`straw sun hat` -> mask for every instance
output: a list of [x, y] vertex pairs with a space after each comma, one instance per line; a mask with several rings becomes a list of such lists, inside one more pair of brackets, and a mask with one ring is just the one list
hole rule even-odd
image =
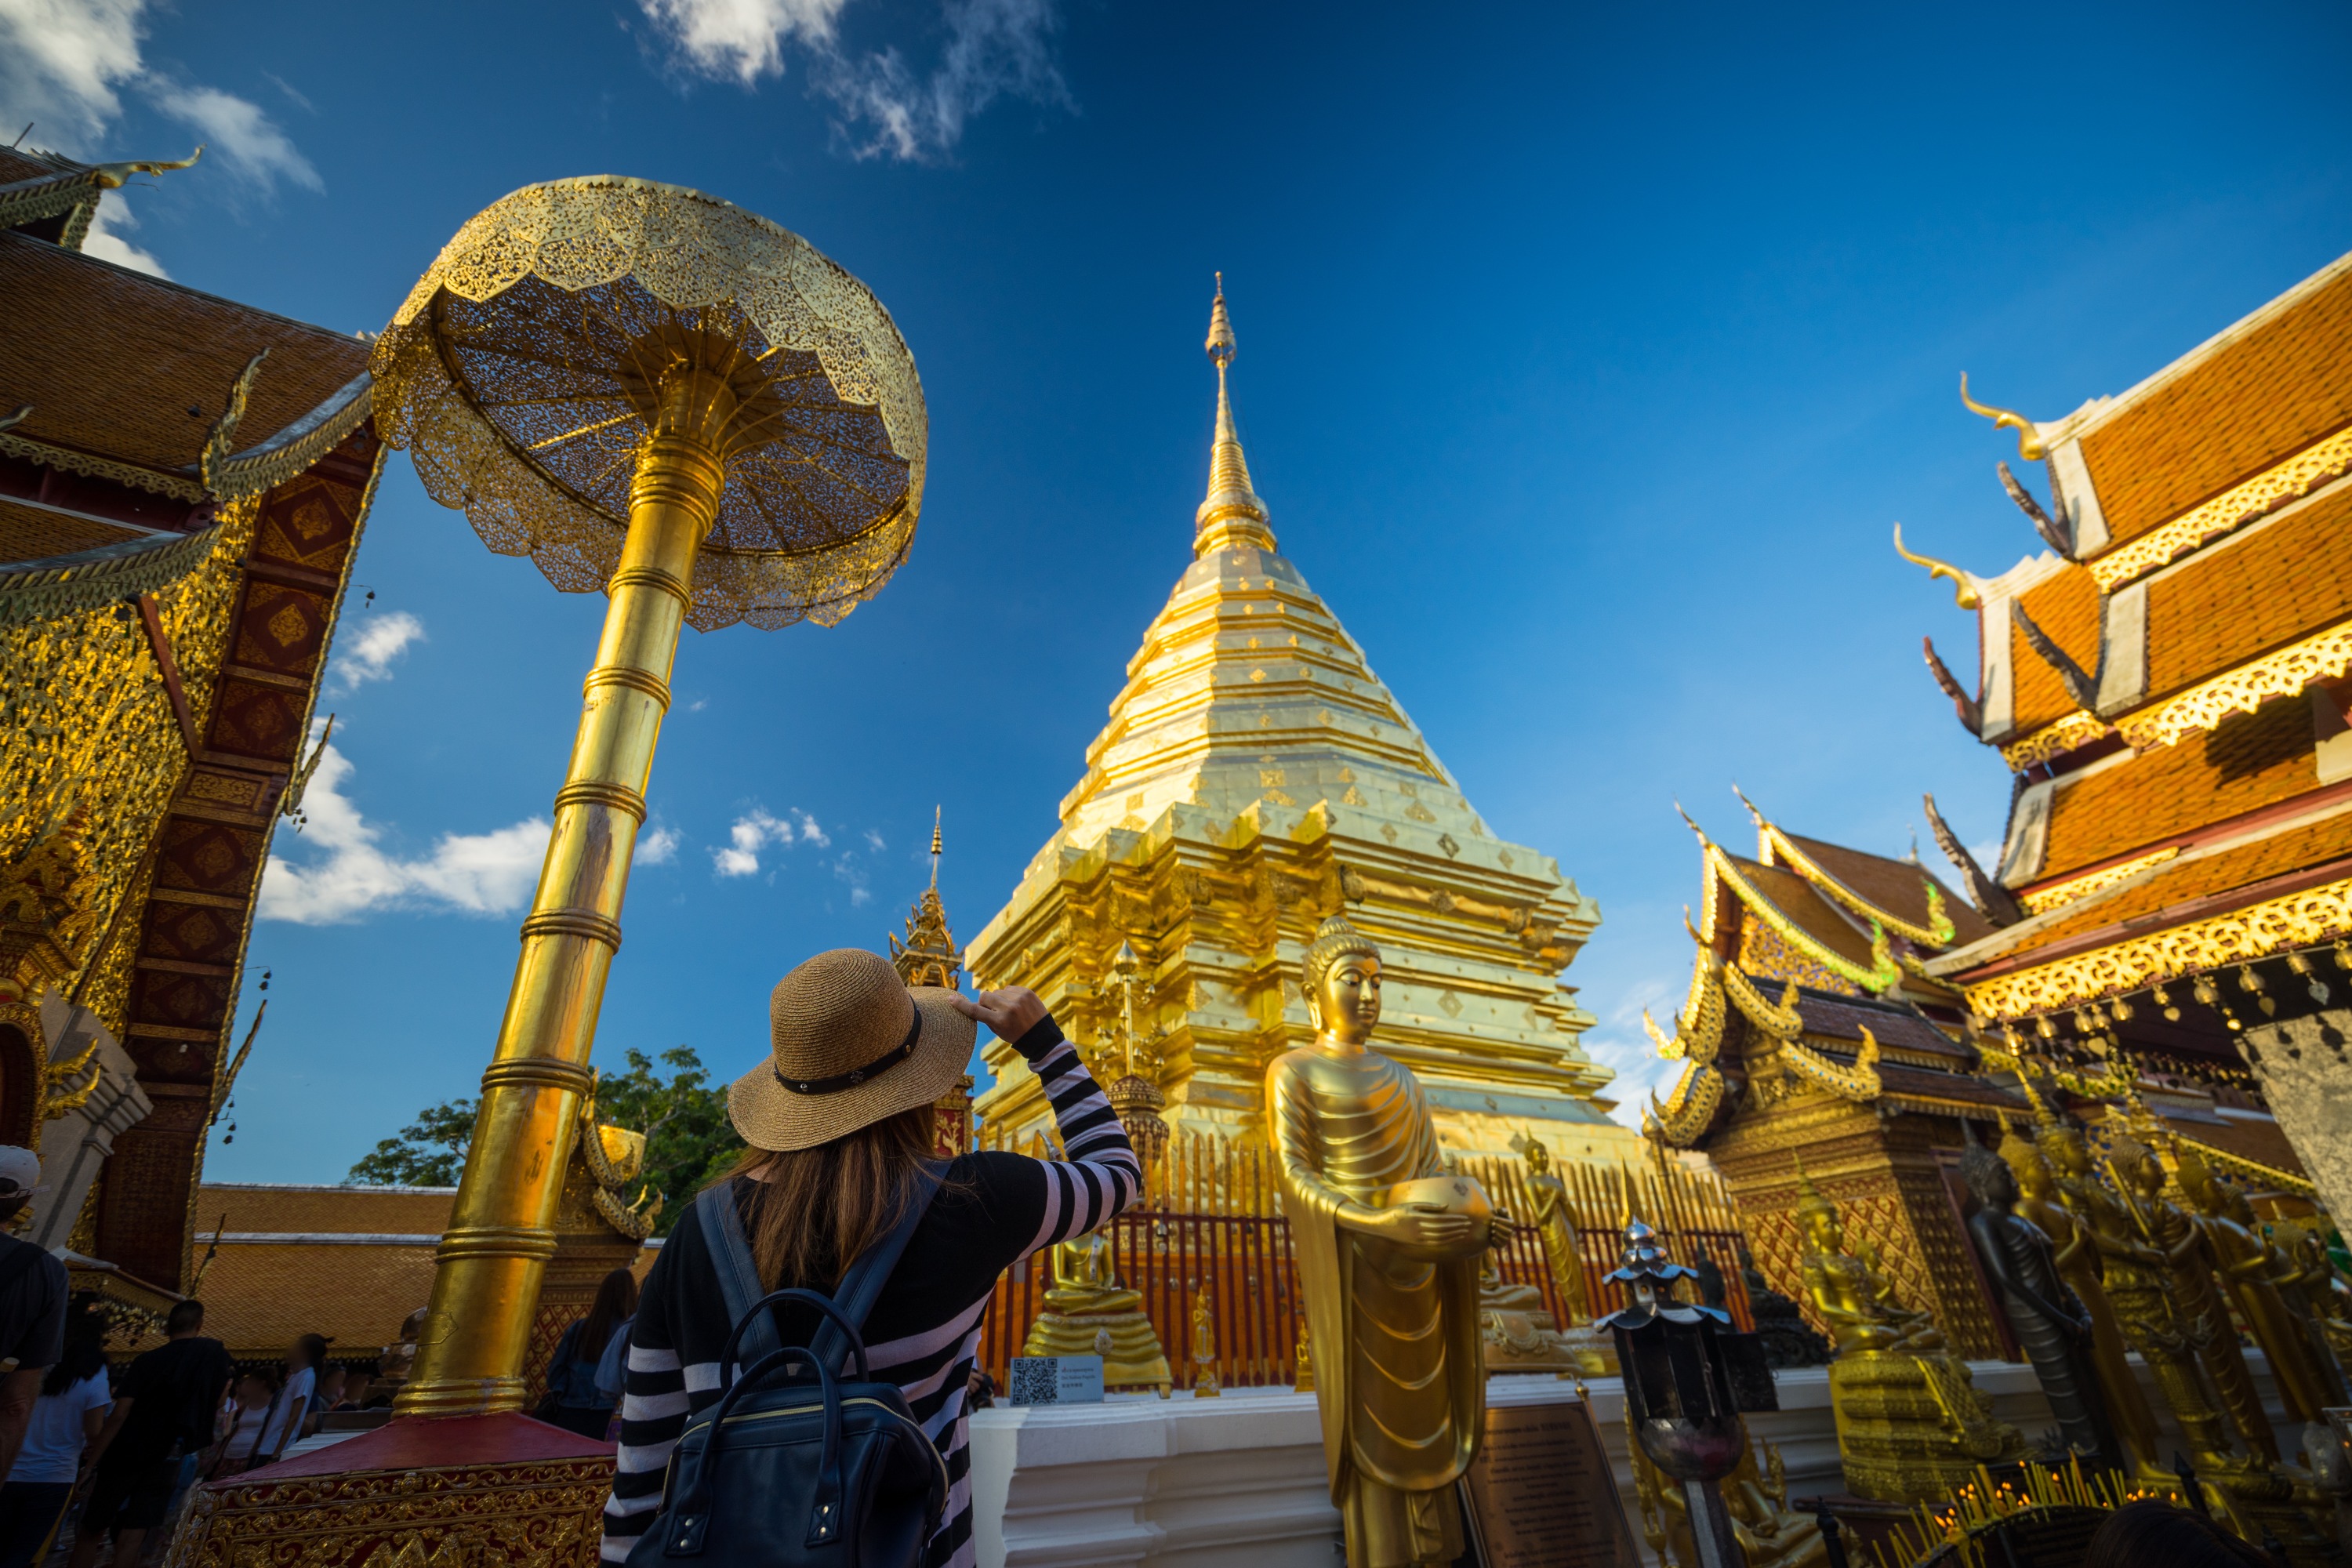
[[975, 1043], [976, 1024], [954, 1008], [949, 989], [906, 986], [887, 960], [867, 950], [844, 949], [816, 954], [788, 973], [771, 994], [772, 1058], [734, 1081], [729, 1094], [730, 1116], [738, 1132], [754, 1148], [782, 1152], [810, 1148], [908, 1110], [935, 1102], [959, 1083]]

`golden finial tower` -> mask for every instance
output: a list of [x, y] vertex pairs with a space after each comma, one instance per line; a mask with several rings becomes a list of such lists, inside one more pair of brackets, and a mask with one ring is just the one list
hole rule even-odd
[[[1597, 1094], [1612, 1076], [1581, 1050], [1578, 1037], [1593, 1023], [1556, 978], [1599, 922], [1599, 910], [1546, 854], [1492, 834], [1340, 622], [1277, 547], [1237, 433], [1230, 374], [1238, 344], [1220, 276], [1204, 346], [1218, 376], [1206, 491], [1195, 512], [1194, 552], [1134, 658], [1076, 787], [1061, 802], [1059, 828], [968, 952], [978, 983], [1034, 988], [1082, 1040], [1164, 1036], [1153, 1071], [1125, 1074], [1165, 1095], [1168, 1122], [1247, 1138], [1259, 1128], [1265, 1062], [1313, 1036], [1299, 983], [1299, 957], [1323, 919], [1345, 910], [1389, 958], [1384, 1039], [1426, 1086], [1441, 1130], [1458, 1150], [1498, 1153], [1530, 1121], [1564, 1160], [1617, 1156], [1633, 1146]], [[982, 1112], [1014, 1137], [1050, 1126], [1049, 1110], [1027, 1074], [1001, 1071]], [[994, 1044], [989, 1059], [1009, 1066], [1009, 1047]]]

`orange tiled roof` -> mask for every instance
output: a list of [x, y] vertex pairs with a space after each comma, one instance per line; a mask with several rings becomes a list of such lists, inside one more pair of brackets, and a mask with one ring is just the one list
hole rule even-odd
[[[280, 1354], [302, 1332], [329, 1335], [335, 1355], [366, 1360], [397, 1339], [403, 1320], [428, 1299], [436, 1238], [447, 1225], [456, 1189], [320, 1187], [205, 1184], [197, 1192], [195, 1249], [201, 1258], [226, 1214], [227, 1237], [203, 1279], [200, 1294], [207, 1308], [206, 1331], [240, 1357]], [[316, 1236], [415, 1237], [422, 1239], [394, 1243], [304, 1240]], [[282, 1242], [244, 1239], [284, 1236]]]
[[1757, 889], [1794, 923], [1838, 954], [1867, 967], [1872, 962], [1869, 940], [1799, 874], [1782, 868], [1767, 867], [1754, 860], [1731, 855], [1732, 861]]
[[2347, 271], [2272, 319], [2220, 347], [2201, 362], [2093, 424], [2083, 437], [2081, 447], [2114, 542], [2137, 536], [2352, 421], [2352, 271]]
[[2253, 712], [2231, 715], [2208, 732], [2121, 761], [2058, 788], [2051, 811], [2045, 859], [2035, 883], [2060, 880], [2074, 871], [2300, 795], [2317, 786], [2314, 728], [2306, 698], [2274, 699]]
[[2151, 698], [2179, 690], [2352, 615], [2352, 483], [2340, 483], [2299, 510], [2253, 533], [2200, 552], [2150, 584], [2147, 602], [2148, 694]]
[[141, 531], [116, 526], [96, 519], [31, 505], [0, 497], [0, 562], [17, 563], [75, 552], [146, 537]]
[[319, 406], [367, 368], [368, 346], [359, 340], [205, 294], [17, 234], [0, 232], [0, 296], [8, 301], [8, 330], [0, 335], [0, 406], [34, 405], [12, 435], [190, 479], [209, 430], [248, 359], [265, 348], [269, 350], [234, 441], [240, 451], [254, 447]]
[[[2097, 668], [2101, 642], [2100, 597], [2096, 580], [2082, 565], [2071, 563], [2025, 592], [2019, 600], [2032, 621], [2087, 673]], [[1987, 630], [2009, 637], [2012, 676], [2012, 712], [2018, 736], [2077, 711], [2076, 705], [2054, 670], [2032, 648], [2014, 624]]]
[[1996, 929], [1965, 900], [1916, 861], [1888, 858], [1793, 834], [1787, 834], [1808, 856], [1845, 887], [1885, 911], [1923, 926], [1929, 923], [1926, 885], [1932, 881], [1939, 891], [1945, 910], [1956, 931], [1952, 946], [1966, 945]]
[[2033, 936], [2029, 945], [2000, 956], [2014, 966], [2015, 953], [2036, 951], [2079, 935], [2133, 921], [2138, 935], [2171, 923], [2166, 912], [2196, 900], [2218, 896], [2274, 878], [2352, 857], [2352, 810], [2346, 811], [2211, 854], [2166, 864], [2142, 881], [2086, 898]]
[[2180, 1137], [2263, 1166], [2300, 1177], [2307, 1177], [2307, 1169], [2275, 1121], [2231, 1117], [2211, 1121], [2165, 1118], [2168, 1126]]

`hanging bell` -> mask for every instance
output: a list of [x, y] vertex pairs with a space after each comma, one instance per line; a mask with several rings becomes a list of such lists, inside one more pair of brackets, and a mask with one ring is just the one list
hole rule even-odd
[[2164, 1017], [2168, 1021], [2179, 1022], [2180, 1016], [2179, 1008], [2172, 1000], [2166, 987], [2160, 984], [2152, 988], [2152, 998], [2161, 1006]]
[[2128, 1001], [2121, 996], [2112, 1000], [2108, 1005], [2108, 1009], [2114, 1020], [2117, 1023], [2129, 1021], [2134, 1015], [2134, 1010]]
[[2317, 977], [2307, 954], [2300, 952], [2289, 955], [2288, 962], [2291, 971], [2306, 980], [2306, 990], [2314, 1001], [2324, 1005], [2329, 999], [2331, 993], [2328, 984]]

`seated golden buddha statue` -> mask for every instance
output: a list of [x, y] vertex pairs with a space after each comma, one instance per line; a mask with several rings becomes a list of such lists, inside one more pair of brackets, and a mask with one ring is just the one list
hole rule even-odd
[[1577, 1372], [1582, 1366], [1560, 1336], [1539, 1287], [1504, 1280], [1496, 1263], [1496, 1252], [1489, 1250], [1481, 1262], [1479, 1280], [1479, 1321], [1485, 1367], [1488, 1373]]
[[1801, 1196], [1796, 1214], [1804, 1247], [1801, 1273], [1815, 1309], [1830, 1327], [1837, 1352], [1830, 1369], [1832, 1404], [1847, 1487], [1856, 1496], [1881, 1501], [1932, 1501], [1971, 1481], [1979, 1464], [2005, 1462], [2023, 1455], [2024, 1442], [2016, 1429], [1996, 1419], [1964, 1363], [1948, 1352], [1943, 1335], [1926, 1312], [1904, 1306], [1866, 1243], [1859, 1252], [1848, 1249], [1838, 1212], [1798, 1162]]
[[[1829, 1559], [1817, 1517], [1790, 1509], [1784, 1461], [1778, 1448], [1749, 1435], [1738, 1466], [1718, 1483], [1736, 1540], [1748, 1568], [1824, 1568]], [[1678, 1484], [1656, 1468], [1637, 1441], [1628, 1447], [1644, 1538], [1661, 1563], [1675, 1568], [1702, 1568], [1688, 1517], [1688, 1505]]]
[[1172, 1373], [1138, 1292], [1119, 1285], [1109, 1240], [1099, 1230], [1055, 1246], [1051, 1252], [1052, 1285], [1046, 1292], [1044, 1310], [1032, 1325], [1022, 1351], [1026, 1357], [1097, 1354], [1104, 1334], [1109, 1337], [1103, 1374], [1105, 1387], [1156, 1387], [1163, 1399], [1170, 1396]]

